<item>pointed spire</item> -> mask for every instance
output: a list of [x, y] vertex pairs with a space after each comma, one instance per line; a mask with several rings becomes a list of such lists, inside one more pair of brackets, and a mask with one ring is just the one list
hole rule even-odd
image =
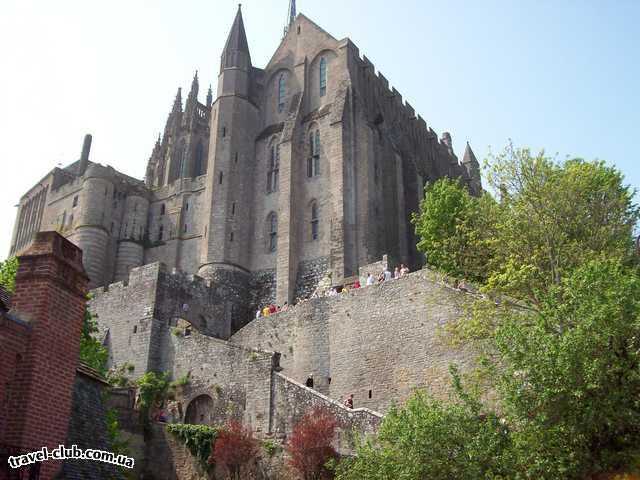
[[179, 87], [174, 101], [173, 110], [171, 111], [175, 112], [178, 111], [182, 112], [182, 100], [181, 87]]
[[[241, 4], [239, 4], [237, 13], [223, 51], [221, 69], [233, 67], [243, 67], [248, 68], [251, 64], [250, 55], [243, 20], [241, 8]], [[245, 56], [248, 61], [246, 66], [243, 61]]]
[[211, 84], [209, 86], [207, 95], [206, 100], [206, 105], [209, 109], [212, 105], [213, 99], [213, 94]]
[[463, 158], [462, 162], [463, 164], [468, 163], [478, 163], [474, 153], [471, 148], [469, 142], [467, 141]]
[[192, 100], [197, 100], [199, 88], [198, 73], [196, 69], [194, 77], [192, 81], [191, 88], [189, 95], [189, 99]]
[[289, 0], [287, 23], [284, 29], [284, 33], [285, 35], [293, 24], [295, 20], [297, 14], [296, 9], [296, 0]]

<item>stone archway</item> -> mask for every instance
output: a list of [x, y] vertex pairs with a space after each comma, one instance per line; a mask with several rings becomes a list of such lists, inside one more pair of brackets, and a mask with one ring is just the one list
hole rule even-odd
[[203, 394], [194, 398], [187, 407], [184, 421], [186, 424], [205, 425], [211, 425], [213, 422], [213, 409], [214, 405], [213, 400], [209, 395]]

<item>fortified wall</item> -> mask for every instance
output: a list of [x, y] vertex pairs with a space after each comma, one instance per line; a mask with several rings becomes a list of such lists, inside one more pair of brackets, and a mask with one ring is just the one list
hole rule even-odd
[[[169, 271], [160, 263], [133, 269], [127, 284], [120, 282], [94, 292], [91, 308], [96, 314], [110, 351], [111, 365], [134, 364], [134, 378], [149, 370], [168, 371], [173, 379], [187, 378], [179, 396], [180, 422], [218, 424], [234, 418], [250, 426], [261, 435], [286, 437], [297, 420], [312, 406], [321, 405], [333, 411], [348, 427], [364, 434], [375, 431], [383, 413], [394, 403], [402, 402], [417, 388], [425, 388], [441, 399], [450, 393], [449, 364], [456, 363], [464, 370], [473, 360], [474, 352], [466, 348], [454, 348], [441, 337], [441, 328], [460, 316], [471, 297], [450, 287], [435, 273], [425, 269], [394, 280], [332, 296], [304, 301], [286, 311], [254, 320], [238, 330], [225, 306], [227, 292], [221, 287], [194, 276]], [[347, 410], [342, 405], [342, 398], [353, 393], [356, 410]], [[314, 389], [303, 385], [310, 374], [314, 376]]]

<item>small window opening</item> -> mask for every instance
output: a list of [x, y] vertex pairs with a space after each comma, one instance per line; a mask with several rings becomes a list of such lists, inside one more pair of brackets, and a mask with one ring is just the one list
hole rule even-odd
[[75, 196], [73, 199], [73, 207], [76, 207], [78, 204], [78, 196]]
[[232, 216], [235, 215], [236, 205], [236, 203], [234, 202], [232, 203], [231, 214]]
[[189, 204], [190, 203], [186, 202], [185, 207], [185, 211], [188, 211], [189, 209]]
[[136, 334], [137, 332], [137, 325], [133, 327], [133, 333]]
[[233, 242], [234, 238], [234, 232], [232, 232], [234, 231], [230, 232], [230, 242]]
[[188, 229], [188, 225], [186, 224], [184, 224], [183, 231], [185, 233], [186, 233]]
[[235, 156], [234, 162], [237, 163], [238, 163], [238, 151], [237, 153], [236, 151]]
[[226, 137], [226, 127], [223, 127], [222, 130], [222, 137]]
[[161, 204], [160, 211], [160, 215], [164, 215], [166, 210], [165, 204]]
[[219, 174], [219, 184], [222, 184], [223, 182], [223, 174], [222, 170]]
[[368, 398], [371, 399], [372, 397], [372, 390], [369, 390], [368, 393]]

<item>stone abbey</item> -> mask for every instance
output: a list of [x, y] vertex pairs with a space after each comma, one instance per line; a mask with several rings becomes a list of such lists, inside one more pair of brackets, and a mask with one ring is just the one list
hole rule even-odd
[[[450, 362], [468, 365], [473, 355], [464, 346], [455, 348], [438, 341], [438, 329], [462, 313], [468, 299], [422, 265], [410, 216], [417, 210], [426, 184], [442, 177], [460, 178], [475, 195], [482, 191], [478, 163], [468, 144], [461, 162], [454, 153], [448, 132], [439, 137], [348, 39], [337, 40], [303, 15], [292, 16], [286, 34], [266, 68], [253, 67], [240, 8], [222, 52], [216, 99], [210, 88], [204, 103], [200, 103], [197, 74], [184, 104], [179, 89], [164, 131], [154, 146], [143, 181], [89, 160], [91, 137], [86, 136], [80, 159], [64, 168], [55, 168], [21, 198], [11, 246], [11, 255], [28, 255], [36, 233], [55, 230], [82, 249], [82, 261], [93, 293], [88, 308], [97, 315], [101, 340], [109, 351], [108, 367], [126, 366], [134, 379], [149, 371], [166, 372], [171, 379], [189, 379], [177, 399], [181, 423], [220, 424], [235, 418], [261, 435], [285, 439], [298, 419], [311, 407], [326, 407], [340, 419], [346, 445], [349, 432], [372, 433], [379, 427], [382, 412], [407, 398], [415, 388], [427, 388], [435, 395], [447, 395]], [[346, 285], [401, 262], [415, 271], [402, 278], [332, 296], [314, 297], [314, 291]], [[154, 443], [149, 446], [147, 468], [161, 468], [168, 452]], [[275, 315], [254, 319], [257, 307], [288, 302], [296, 305]], [[349, 409], [336, 400], [352, 394], [357, 408]], [[313, 389], [303, 384], [313, 374]]]
[[274, 302], [280, 304], [309, 296], [321, 280], [340, 286], [357, 274], [360, 267], [380, 259], [385, 254], [416, 269], [421, 263], [409, 214], [417, 210], [425, 183], [444, 176], [461, 177], [476, 194], [481, 189], [478, 164], [469, 146], [461, 163], [453, 152], [450, 134], [437, 135], [364, 56], [349, 39], [337, 40], [302, 14], [296, 16], [266, 68], [253, 67], [241, 12], [239, 8], [220, 59], [217, 96], [209, 89], [204, 103], [200, 103], [197, 73], [184, 103], [179, 88], [163, 133], [154, 146], [143, 181], [88, 160], [92, 137], [86, 137], [80, 160], [64, 168], [54, 168], [20, 200], [10, 253], [15, 255], [25, 250], [36, 231], [57, 230], [82, 249], [92, 288], [127, 279], [132, 268], [161, 261], [169, 267], [225, 285], [237, 300], [227, 306], [237, 325], [247, 317], [247, 308]]

